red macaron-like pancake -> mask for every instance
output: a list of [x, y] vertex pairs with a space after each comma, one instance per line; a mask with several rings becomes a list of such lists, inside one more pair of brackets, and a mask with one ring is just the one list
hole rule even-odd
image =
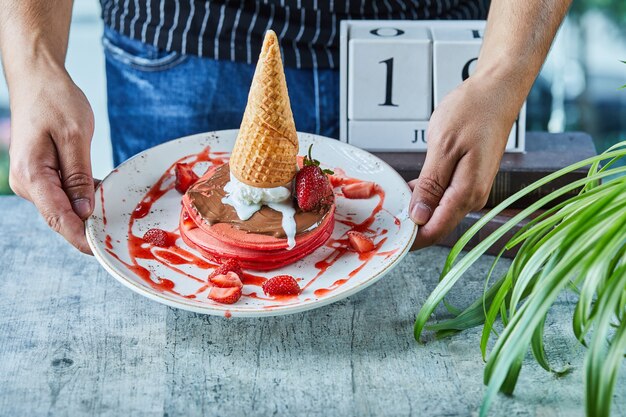
[[[198, 228], [202, 229], [205, 233], [221, 241], [238, 247], [261, 250], [270, 250], [287, 249], [288, 243], [286, 238], [277, 238], [273, 236], [263, 234], [251, 233], [241, 230], [228, 223], [219, 223], [212, 225], [206, 224], [200, 214], [192, 208], [192, 204], [189, 199], [184, 197], [183, 200], [183, 209], [194, 222]], [[315, 237], [315, 232], [322, 228], [326, 219], [334, 217], [334, 206], [332, 206], [319, 225], [309, 232], [300, 234], [295, 237], [296, 243], [296, 247], [304, 245], [309, 240]]]
[[[291, 264], [308, 255], [325, 243], [332, 234], [334, 227], [334, 217], [335, 205], [330, 207], [318, 223], [310, 230], [300, 233], [295, 237], [296, 245], [292, 249], [288, 249], [287, 239], [264, 234], [254, 233], [243, 230], [230, 223], [223, 223], [207, 224], [200, 213], [195, 209], [191, 200], [187, 194], [183, 198], [183, 206], [181, 211], [180, 226], [181, 236], [187, 245], [197, 250], [205, 257], [215, 262], [220, 262], [226, 258], [237, 259], [243, 268], [258, 270], [270, 270]], [[198, 182], [209, 180], [216, 170], [210, 170]]]
[[[256, 248], [252, 248], [249, 240], [240, 245], [234, 244], [232, 242], [243, 243], [235, 239], [221, 239], [213, 234], [207, 233], [188, 217], [185, 219], [185, 208], [181, 214], [180, 227], [181, 236], [187, 245], [199, 251], [202, 255], [211, 260], [218, 263], [227, 258], [237, 259], [243, 268], [265, 271], [274, 269], [291, 264], [308, 255], [325, 243], [332, 234], [334, 227], [334, 206], [328, 213], [322, 223], [318, 227], [302, 236], [296, 237], [296, 246], [290, 250], [285, 248], [271, 249], [264, 245], [260, 245]], [[243, 232], [228, 224], [219, 224], [221, 232], [218, 236], [226, 236], [229, 229], [236, 237], [243, 233], [250, 236], [254, 234]]]

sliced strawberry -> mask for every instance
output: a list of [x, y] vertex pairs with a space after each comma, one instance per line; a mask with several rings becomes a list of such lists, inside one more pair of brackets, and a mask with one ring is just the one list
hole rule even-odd
[[215, 277], [210, 278], [210, 282], [217, 287], [224, 288], [229, 288], [236, 287], [240, 288], [244, 286], [243, 285], [238, 275], [234, 272], [231, 271], [226, 274], [222, 274], [214, 276]]
[[369, 252], [375, 248], [375, 246], [371, 238], [367, 237], [367, 236], [360, 232], [355, 231], [351, 231], [347, 233], [349, 240], [350, 244], [355, 251], [362, 253]]
[[296, 280], [292, 276], [288, 275], [278, 275], [270, 279], [263, 284], [262, 288], [265, 294], [270, 296], [281, 295], [296, 295], [300, 294], [301, 290]]
[[143, 240], [153, 245], [161, 247], [166, 247], [171, 246], [173, 242], [168, 233], [164, 230], [155, 228], [149, 230], [143, 235]]
[[230, 272], [234, 272], [238, 277], [243, 277], [243, 272], [240, 265], [238, 261], [234, 259], [225, 259], [219, 267], [214, 270], [209, 276], [209, 280], [219, 275], [225, 275]]
[[374, 194], [375, 188], [375, 184], [372, 182], [361, 182], [353, 184], [346, 185], [341, 188], [342, 192], [346, 198], [353, 199], [366, 199], [371, 198]]
[[175, 186], [176, 190], [184, 194], [194, 183], [198, 181], [199, 177], [193, 170], [191, 165], [184, 163], [177, 163], [175, 169], [175, 173], [176, 177]]
[[225, 304], [232, 304], [239, 300], [242, 294], [242, 290], [238, 287], [224, 288], [216, 287], [212, 287], [208, 295], [209, 298], [217, 302]]
[[335, 175], [328, 175], [329, 180], [331, 185], [333, 188], [336, 187], [343, 185], [344, 179], [343, 177]]

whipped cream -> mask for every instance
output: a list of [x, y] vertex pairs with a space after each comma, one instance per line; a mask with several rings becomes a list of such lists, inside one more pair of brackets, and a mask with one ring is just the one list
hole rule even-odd
[[231, 174], [230, 181], [223, 187], [227, 195], [222, 199], [222, 203], [230, 205], [235, 209], [238, 217], [242, 220], [247, 220], [265, 205], [283, 214], [281, 224], [287, 238], [288, 249], [292, 249], [295, 245], [296, 223], [294, 218], [295, 212], [291, 199], [291, 190], [287, 187], [263, 188], [254, 187], [243, 183]]

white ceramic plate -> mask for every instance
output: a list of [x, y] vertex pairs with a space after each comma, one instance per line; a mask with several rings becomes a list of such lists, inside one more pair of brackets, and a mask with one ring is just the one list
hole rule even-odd
[[[265, 273], [246, 271], [242, 299], [231, 305], [220, 304], [208, 299], [207, 277], [214, 270], [179, 238], [174, 247], [162, 249], [143, 244], [140, 238], [150, 228], [158, 228], [177, 233], [182, 196], [172, 187], [174, 165], [177, 161], [192, 162], [202, 155], [211, 161], [197, 163], [194, 169], [200, 176], [210, 164], [227, 161], [238, 131], [229, 130], [196, 135], [171, 141], [147, 150], [123, 163], [107, 176], [96, 191], [96, 203], [94, 213], [87, 222], [87, 238], [96, 258], [113, 277], [137, 293], [170, 306], [205, 314], [248, 317], [269, 316], [294, 313], [323, 306], [361, 291], [378, 280], [395, 266], [409, 250], [418, 229], [407, 215], [411, 192], [406, 183], [389, 165], [365, 151], [335, 140], [310, 134], [299, 133], [300, 154], [304, 154], [312, 142], [314, 157], [340, 175], [376, 183], [384, 192], [384, 200], [380, 194], [366, 200], [345, 199], [337, 186], [335, 230], [329, 242], [305, 258], [289, 266]], [[297, 278], [304, 289], [298, 297], [266, 297], [260, 286], [264, 279], [280, 274], [288, 274]], [[365, 256], [348, 249], [346, 232], [371, 217], [371, 224], [365, 232], [373, 238], [378, 248]], [[133, 213], [151, 204], [146, 216], [138, 219]]]

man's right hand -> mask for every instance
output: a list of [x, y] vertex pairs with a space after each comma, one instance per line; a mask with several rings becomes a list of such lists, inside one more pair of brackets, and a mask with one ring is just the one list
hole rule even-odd
[[77, 87], [63, 68], [53, 66], [24, 73], [10, 88], [11, 108], [10, 186], [17, 195], [33, 202], [49, 226], [82, 252], [91, 254], [84, 232], [84, 221], [92, 212], [94, 205], [94, 181], [92, 175], [90, 159], [90, 146], [94, 128], [94, 116], [89, 103], [82, 91]]

